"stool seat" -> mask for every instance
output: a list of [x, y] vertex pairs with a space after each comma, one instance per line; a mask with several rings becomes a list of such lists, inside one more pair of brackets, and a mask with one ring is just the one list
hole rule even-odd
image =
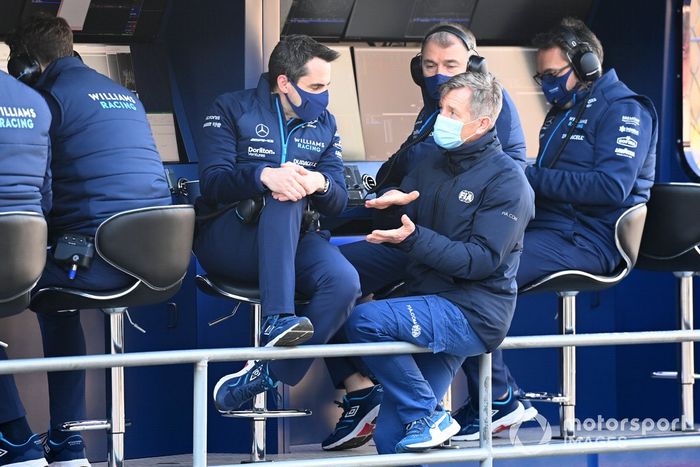
[[[210, 274], [205, 275], [197, 275], [196, 280], [197, 286], [205, 293], [212, 296], [224, 297], [248, 303], [260, 304], [261, 300], [259, 286], [255, 284], [238, 282]], [[310, 300], [297, 293], [295, 297], [295, 304], [300, 305], [307, 304]]]
[[612, 273], [604, 275], [594, 274], [579, 270], [563, 270], [550, 274], [520, 288], [518, 293], [553, 291], [558, 293], [573, 291], [579, 292], [584, 291], [598, 291], [606, 289], [618, 283], [628, 275], [634, 267], [638, 258], [638, 252], [647, 213], [647, 208], [643, 203], [632, 207], [625, 211], [616, 222], [615, 231], [615, 238], [618, 251], [622, 257], [622, 261]]

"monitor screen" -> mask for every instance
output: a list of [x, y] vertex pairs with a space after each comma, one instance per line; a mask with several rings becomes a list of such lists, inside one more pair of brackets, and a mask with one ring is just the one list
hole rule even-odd
[[421, 40], [430, 28], [441, 23], [453, 23], [469, 28], [477, 0], [415, 0], [405, 35], [407, 39]]
[[342, 37], [355, 0], [294, 0], [284, 25], [282, 36], [294, 34], [304, 34], [320, 40], [329, 40], [338, 39]]
[[413, 0], [356, 0], [355, 5], [352, 11], [345, 34], [345, 39], [351, 40], [374, 41], [401, 41], [405, 40], [406, 27], [413, 8]]

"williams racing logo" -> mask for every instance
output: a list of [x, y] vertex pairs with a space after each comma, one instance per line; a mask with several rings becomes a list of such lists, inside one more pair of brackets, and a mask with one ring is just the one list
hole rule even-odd
[[131, 96], [119, 93], [113, 93], [109, 92], [105, 93], [101, 92], [95, 93], [88, 93], [88, 97], [92, 100], [99, 103], [100, 107], [103, 109], [121, 109], [134, 111], [137, 110], [136, 104], [136, 100]]
[[319, 153], [323, 151], [326, 147], [326, 143], [310, 139], [294, 137], [294, 141], [299, 149], [303, 149], [308, 150]]
[[458, 200], [463, 203], [468, 204], [472, 202], [474, 198], [474, 196], [473, 192], [466, 190], [462, 190], [458, 195]]

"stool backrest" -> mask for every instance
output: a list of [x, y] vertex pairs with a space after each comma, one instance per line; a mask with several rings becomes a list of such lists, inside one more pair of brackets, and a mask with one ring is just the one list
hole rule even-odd
[[29, 293], [41, 276], [46, 260], [47, 234], [47, 225], [42, 215], [31, 212], [6, 212], [0, 214], [0, 254], [3, 264], [0, 268], [0, 317], [5, 317], [16, 314], [26, 309], [29, 303]]
[[649, 213], [642, 240], [640, 254], [642, 259], [647, 258], [657, 260], [671, 260], [697, 248], [700, 243], [700, 184], [692, 183], [672, 183], [668, 184], [655, 184], [651, 191], [651, 197], [648, 203]]
[[617, 247], [623, 259], [628, 274], [634, 267], [638, 258], [642, 236], [647, 218], [648, 207], [644, 204], [638, 204], [626, 210], [617, 221], [615, 227], [615, 238]]
[[116, 214], [103, 222], [96, 232], [95, 245], [98, 252], [106, 261], [118, 269], [140, 280], [153, 290], [165, 290], [179, 283], [185, 275], [190, 261], [194, 230], [194, 208], [189, 205], [175, 205], [137, 209]]

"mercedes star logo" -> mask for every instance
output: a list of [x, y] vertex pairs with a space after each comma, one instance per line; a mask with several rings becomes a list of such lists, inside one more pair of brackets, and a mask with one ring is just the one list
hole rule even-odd
[[262, 124], [258, 124], [255, 129], [255, 131], [258, 137], [267, 137], [269, 133], [269, 129], [266, 125]]

